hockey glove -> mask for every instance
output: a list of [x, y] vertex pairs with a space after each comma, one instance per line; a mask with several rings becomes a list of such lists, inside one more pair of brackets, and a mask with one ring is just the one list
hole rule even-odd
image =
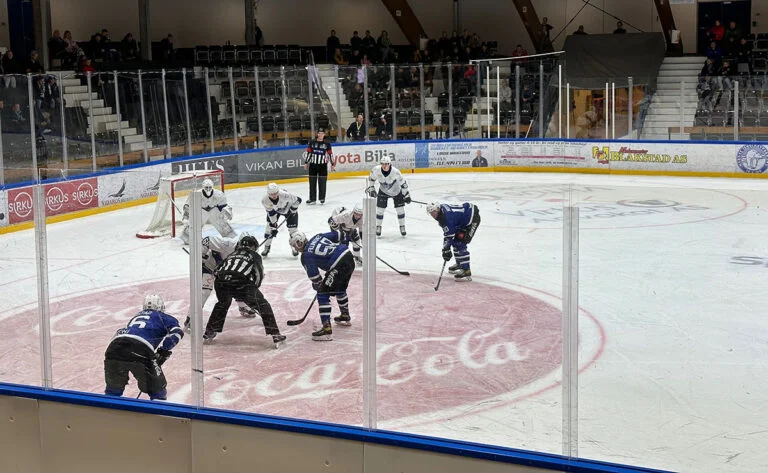
[[412, 201], [412, 200], [409, 194], [408, 194], [404, 196], [404, 200], [406, 204], [410, 204]]
[[348, 241], [352, 242], [356, 242], [360, 240], [360, 236], [358, 230], [354, 228], [348, 232]]
[[442, 250], [442, 256], [445, 262], [446, 260], [446, 262], [450, 261], [453, 256], [452, 252], [450, 248], [447, 247]]
[[339, 226], [332, 217], [328, 219], [328, 223], [331, 230], [336, 231], [339, 229]]
[[319, 292], [323, 282], [322, 278], [320, 276], [316, 276], [318, 277], [311, 279], [312, 283], [312, 286], [314, 290]]
[[233, 215], [231, 207], [227, 205], [221, 212], [225, 219], [227, 220], [231, 220]]
[[161, 366], [171, 357], [172, 353], [172, 351], [163, 349], [159, 347], [156, 353], [156, 361], [159, 366]]
[[366, 190], [367, 194], [371, 197], [376, 197], [376, 193], [375, 188], [374, 186], [369, 186]]

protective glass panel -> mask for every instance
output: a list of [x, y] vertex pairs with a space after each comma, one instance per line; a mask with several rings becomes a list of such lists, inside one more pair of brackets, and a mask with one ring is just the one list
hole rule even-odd
[[371, 141], [385, 141], [391, 139], [392, 132], [391, 125], [392, 121], [391, 102], [390, 75], [390, 70], [389, 66], [383, 65], [381, 66], [374, 65], [367, 67], [368, 79], [368, 83], [371, 90], [369, 97], [369, 118], [368, 122], [370, 127], [373, 131], [369, 132]]
[[91, 75], [91, 92], [89, 97], [86, 86], [85, 98], [79, 103], [87, 107], [89, 128], [88, 133], [90, 134], [92, 129], [95, 136], [95, 144], [97, 168], [112, 167], [119, 165], [119, 133], [129, 126], [127, 122], [118, 117], [114, 81], [114, 75], [110, 72], [96, 72]]
[[[613, 176], [599, 179], [583, 178], [576, 201], [580, 210], [580, 301], [583, 311], [579, 324], [579, 457], [607, 460], [621, 457], [623, 462], [674, 471], [720, 470], [753, 471], [768, 461], [756, 414], [765, 409], [762, 353], [767, 330], [764, 318], [766, 295], [754, 289], [766, 282], [765, 257], [768, 247], [760, 235], [768, 220], [765, 210], [766, 186], [751, 179], [734, 184], [711, 179], [645, 178], [641, 185], [627, 178]], [[735, 454], [736, 466], [726, 459]]]
[[[364, 94], [363, 89], [364, 81], [363, 68], [350, 65], [348, 66], [340, 66], [339, 71], [342, 97], [341, 104], [341, 126], [343, 127], [345, 135], [345, 141], [364, 141], [365, 137], [364, 108]], [[358, 121], [358, 114], [362, 115]]]
[[190, 156], [187, 139], [187, 125], [186, 108], [183, 79], [183, 72], [179, 70], [168, 70], [166, 74], [165, 82], [167, 99], [167, 110], [170, 127], [170, 132], [171, 154], [173, 157]]
[[150, 157], [163, 156], [168, 156], [168, 141], [166, 131], [165, 106], [163, 91], [163, 81], [161, 72], [143, 72], [141, 76], [143, 95], [143, 103], [148, 139], [152, 144], [152, 150], [150, 150]]
[[[381, 237], [377, 239], [377, 278], [377, 408], [379, 428], [556, 453], [561, 452], [561, 373], [562, 351], [561, 319], [563, 206], [568, 199], [567, 184], [559, 182], [538, 182], [511, 174], [478, 173], [462, 177], [446, 174], [408, 175], [409, 192], [415, 200], [444, 202], [443, 212], [450, 212], [448, 250], [443, 254], [444, 233], [440, 224], [427, 213], [425, 205], [414, 203], [401, 207], [380, 209]], [[496, 150], [493, 142], [475, 142], [468, 148], [465, 143], [454, 148], [426, 144], [429, 158], [448, 167], [477, 158], [477, 166], [488, 166], [496, 154], [504, 154], [510, 164], [517, 159], [511, 146]], [[480, 222], [468, 245], [461, 243], [472, 231], [472, 222]], [[410, 277], [394, 272], [385, 262], [398, 270], [410, 272]], [[552, 156], [559, 151], [550, 144]], [[408, 234], [401, 236], [401, 223]], [[404, 209], [404, 220], [397, 216]]]
[[[13, 75], [9, 74], [2, 77], [4, 88], [0, 89], [2, 100], [2, 135], [4, 179], [5, 184], [29, 181], [37, 177], [33, 167], [31, 117], [35, 117], [34, 107], [30, 110], [30, 96], [28, 90], [28, 83], [26, 75]], [[36, 143], [45, 137], [36, 128]]]

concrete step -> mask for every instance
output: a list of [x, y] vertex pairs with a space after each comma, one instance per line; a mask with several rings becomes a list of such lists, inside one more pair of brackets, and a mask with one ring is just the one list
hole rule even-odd
[[131, 143], [141, 142], [145, 141], [145, 136], [142, 134], [123, 134], [122, 136], [124, 143], [128, 144]]
[[116, 122], [118, 118], [116, 114], [109, 114], [105, 115], [94, 115], [93, 117], [89, 116], [87, 118], [87, 123], [91, 124], [91, 122], [95, 123]]
[[702, 65], [705, 61], [707, 57], [701, 56], [679, 56], [675, 57], [669, 56], [671, 57], [665, 57], [663, 61], [663, 65], [672, 64], [685, 64], [698, 63]]
[[[128, 143], [127, 145], [128, 151], [141, 151], [144, 149], [145, 145], [144, 146], [144, 141], [139, 141], [141, 142], [136, 142]], [[152, 142], [147, 140], [146, 144], [147, 148], [152, 148]]]
[[674, 68], [668, 69], [661, 69], [658, 78], [667, 78], [671, 77], [682, 78], [691, 78], [696, 81], [698, 78], [699, 67], [695, 70], [689, 70]]
[[60, 84], [59, 84], [61, 89], [64, 89], [68, 87], [75, 86], [80, 86], [82, 81], [78, 78], [63, 78]]
[[65, 94], [87, 93], [87, 85], [81, 85], [80, 86], [79, 81], [77, 85], [71, 85], [63, 87], [63, 90]]
[[98, 100], [93, 100], [91, 101], [87, 100], [83, 101], [78, 105], [87, 110], [91, 105], [92, 104], [94, 108], [100, 107], [104, 107], [105, 104], [103, 99], [96, 99]]
[[89, 114], [93, 115], [94, 116], [111, 115], [113, 114], [112, 107], [95, 107], [94, 105], [93, 109], [87, 109]]

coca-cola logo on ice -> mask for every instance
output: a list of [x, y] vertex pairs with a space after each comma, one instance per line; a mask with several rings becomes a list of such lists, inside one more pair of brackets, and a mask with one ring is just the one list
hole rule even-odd
[[[527, 288], [475, 281], [468, 285], [445, 280], [438, 293], [433, 290], [434, 275], [413, 274], [408, 278], [382, 272], [377, 274], [377, 408], [379, 420], [398, 425], [457, 416], [533, 396], [557, 386], [561, 369], [561, 311], [558, 299]], [[212, 343], [203, 346], [206, 406], [350, 424], [362, 422], [363, 351], [361, 274], [355, 273], [349, 287], [352, 327], [333, 326], [333, 342], [313, 342], [310, 333], [320, 325], [316, 304], [305, 323], [289, 328], [285, 321], [299, 318], [306, 310], [315, 294], [303, 272], [271, 270], [261, 289], [273, 308], [282, 333], [288, 336], [285, 346], [275, 351], [260, 319], [241, 318], [234, 303], [230, 309], [223, 333]], [[54, 360], [69, 360], [58, 370], [59, 388], [96, 391], [104, 388], [99, 381], [76, 375], [102, 367], [104, 351], [111, 336], [139, 311], [145, 294], [158, 293], [165, 297], [167, 312], [183, 321], [188, 312], [188, 278], [121, 286], [62, 298], [51, 303], [51, 328]], [[192, 403], [190, 335], [173, 349], [174, 356], [163, 366], [168, 380], [169, 402]], [[585, 313], [580, 328], [580, 361], [586, 366], [600, 354], [604, 335], [595, 320]], [[12, 332], [7, 335], [20, 343], [37, 343], [35, 309], [13, 314], [13, 324], [0, 311], [0, 319]], [[212, 295], [202, 315], [206, 322], [216, 296]], [[26, 369], [9, 365], [9, 371]], [[334, 316], [339, 310], [333, 301]]]

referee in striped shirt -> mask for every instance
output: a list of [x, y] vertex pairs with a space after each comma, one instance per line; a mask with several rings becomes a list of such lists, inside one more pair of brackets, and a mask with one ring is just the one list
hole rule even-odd
[[335, 171], [335, 159], [333, 158], [331, 144], [325, 140], [325, 132], [323, 128], [318, 128], [316, 139], [310, 141], [307, 149], [304, 154], [305, 163], [303, 168], [308, 169], [310, 193], [307, 205], [314, 205], [318, 196], [321, 204], [325, 203], [327, 177], [328, 171], [328, 163], [330, 162], [332, 171]]

